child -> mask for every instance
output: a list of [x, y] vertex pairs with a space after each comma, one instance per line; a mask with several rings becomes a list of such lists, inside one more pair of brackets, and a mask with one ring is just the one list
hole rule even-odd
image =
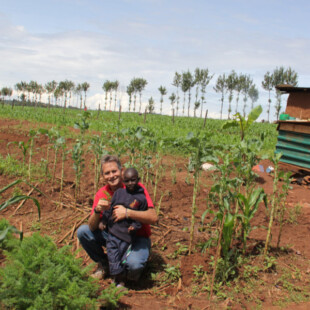
[[[116, 283], [123, 285], [122, 280], [124, 276], [124, 267], [122, 263], [125, 254], [132, 242], [136, 231], [141, 228], [142, 224], [139, 222], [129, 219], [127, 215], [127, 209], [143, 211], [148, 209], [146, 198], [144, 194], [144, 190], [138, 185], [139, 179], [137, 170], [133, 168], [129, 168], [125, 170], [123, 180], [126, 188], [121, 188], [116, 191], [113, 196], [110, 209], [103, 213], [102, 221], [107, 223], [108, 231], [109, 232], [106, 246], [110, 272]], [[123, 205], [126, 209], [126, 218], [122, 220], [115, 223], [112, 217], [113, 207], [117, 205]]]

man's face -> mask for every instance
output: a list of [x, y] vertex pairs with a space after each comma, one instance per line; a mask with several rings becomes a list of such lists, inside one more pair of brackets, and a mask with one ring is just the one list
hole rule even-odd
[[135, 173], [131, 171], [126, 171], [124, 174], [124, 176], [123, 181], [126, 187], [129, 192], [133, 192], [135, 191], [139, 181], [138, 175]]
[[115, 190], [121, 187], [122, 181], [121, 175], [121, 171], [118, 167], [117, 163], [113, 162], [107, 162], [102, 165], [102, 169], [103, 177], [105, 181], [110, 187], [113, 190]]

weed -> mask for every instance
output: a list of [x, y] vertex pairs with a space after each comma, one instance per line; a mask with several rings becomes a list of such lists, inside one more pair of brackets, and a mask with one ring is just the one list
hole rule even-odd
[[165, 273], [165, 274], [162, 280], [163, 282], [170, 283], [174, 283], [178, 281], [181, 276], [180, 266], [179, 265], [175, 266], [170, 266], [168, 263], [164, 269]]
[[16, 176], [22, 177], [26, 177], [27, 175], [27, 171], [24, 165], [24, 167], [23, 167], [18, 160], [14, 159], [12, 156], [8, 155], [4, 158], [1, 154], [0, 156], [0, 174]]
[[298, 217], [299, 217], [301, 213], [302, 207], [300, 204], [297, 204], [294, 208], [289, 210], [289, 215], [288, 220], [287, 218], [288, 223], [293, 224], [297, 224]]
[[180, 255], [186, 255], [188, 252], [188, 246], [185, 245], [179, 242], [178, 243], [177, 241], [176, 246], [179, 248], [172, 253], [172, 254], [166, 256], [169, 258], [175, 259]]
[[264, 271], [267, 272], [271, 272], [276, 270], [277, 262], [275, 257], [269, 256], [265, 256], [264, 261]]

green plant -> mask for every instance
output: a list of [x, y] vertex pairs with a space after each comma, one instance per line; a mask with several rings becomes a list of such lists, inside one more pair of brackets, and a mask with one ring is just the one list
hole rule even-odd
[[80, 187], [80, 181], [82, 174], [83, 168], [85, 167], [84, 162], [83, 153], [84, 155], [83, 145], [84, 147], [84, 142], [79, 140], [77, 140], [76, 143], [73, 148], [72, 153], [72, 158], [74, 162], [73, 166], [75, 173], [76, 177], [75, 178], [75, 198], [77, 199], [79, 195]]
[[[3, 210], [9, 206], [22, 200], [29, 199], [30, 199], [34, 202], [37, 207], [39, 219], [40, 219], [41, 210], [40, 205], [37, 199], [34, 198], [26, 195], [17, 195], [8, 199], [4, 202], [0, 204], [0, 211]], [[7, 190], [12, 187], [22, 182], [22, 180], [17, 180], [13, 182], [1, 189], [0, 190], [0, 195]], [[34, 188], [37, 190], [35, 187]]]
[[76, 116], [80, 117], [80, 121], [76, 121], [74, 124], [74, 128], [80, 130], [81, 135], [85, 135], [84, 134], [89, 127], [88, 119], [90, 118], [91, 114], [89, 111], [83, 111], [83, 113]]
[[91, 144], [89, 148], [91, 150], [94, 155], [94, 193], [98, 192], [98, 187], [100, 176], [101, 167], [100, 162], [101, 157], [106, 153], [103, 137], [103, 135], [100, 136], [96, 135], [91, 138]]
[[10, 249], [15, 246], [16, 242], [15, 242], [17, 239], [13, 237], [13, 234], [19, 234], [20, 242], [23, 238], [23, 232], [19, 231], [15, 226], [10, 225], [8, 221], [4, 218], [0, 220], [0, 247], [2, 250], [6, 249]]
[[[279, 248], [281, 239], [283, 224], [284, 220], [284, 216], [286, 209], [286, 199], [288, 194], [288, 190], [290, 189], [291, 178], [290, 180], [291, 172], [286, 173], [282, 172], [283, 174], [283, 181], [282, 190], [278, 195], [278, 201], [279, 219], [280, 227], [279, 231], [277, 244], [277, 248]], [[299, 211], [300, 213], [300, 208]]]
[[259, 105], [252, 109], [249, 114], [247, 119], [240, 114], [239, 112], [234, 115], [234, 119], [225, 122], [222, 128], [227, 129], [231, 127], [238, 127], [239, 125], [241, 140], [243, 140], [246, 132], [253, 123], [260, 115], [262, 112], [262, 107]]
[[163, 278], [163, 282], [174, 283], [178, 281], [181, 276], [180, 266], [179, 265], [175, 266], [167, 264], [165, 268], [164, 267], [165, 274]]
[[13, 309], [96, 309], [96, 297], [98, 289], [98, 285], [91, 279], [87, 276], [89, 269], [82, 268], [82, 261], [75, 259], [71, 252], [69, 247], [64, 247], [58, 250], [56, 245], [50, 238], [41, 236], [36, 232], [30, 237], [24, 238], [22, 243], [11, 251], [6, 251], [7, 263], [0, 271], [0, 277], [1, 281], [0, 290], [0, 305]]
[[5, 158], [0, 155], [0, 174], [16, 176], [22, 177], [26, 177], [27, 175], [27, 171], [24, 165], [23, 167], [18, 160], [14, 159], [11, 155], [7, 155]]
[[253, 228], [250, 224], [251, 219], [253, 218], [258, 209], [260, 202], [264, 201], [266, 208], [267, 206], [267, 196], [262, 188], [256, 188], [258, 189], [253, 189], [247, 196], [243, 195], [240, 192], [237, 196], [238, 201], [242, 214], [237, 216], [241, 219], [242, 230], [243, 252], [245, 252], [247, 239], [250, 232]]
[[99, 302], [103, 304], [106, 309], [117, 309], [118, 307], [118, 303], [121, 297], [127, 294], [129, 292], [128, 291], [121, 288], [116, 287], [115, 283], [113, 283], [107, 288], [106, 288], [103, 290], [98, 298]]
[[289, 210], [289, 215], [288, 220], [287, 218], [288, 223], [292, 224], [296, 224], [297, 222], [297, 220], [301, 213], [302, 207], [300, 204], [298, 204], [294, 206], [294, 208]]
[[172, 254], [166, 256], [173, 259], [175, 259], [180, 255], [186, 255], [188, 252], [188, 246], [185, 245], [179, 242], [178, 243], [177, 241], [176, 246], [179, 248], [172, 253]]
[[271, 231], [275, 214], [275, 212], [277, 208], [277, 197], [279, 178], [280, 180], [279, 171], [279, 162], [282, 155], [281, 153], [277, 153], [279, 154], [274, 154], [271, 160], [273, 162], [274, 168], [274, 174], [273, 187], [272, 198], [271, 202], [270, 215], [268, 229], [266, 239], [264, 252], [264, 256], [267, 256], [268, 249], [270, 237], [271, 237]]
[[177, 183], [176, 178], [176, 167], [175, 163], [173, 163], [172, 170], [171, 169], [172, 184], [176, 184]]

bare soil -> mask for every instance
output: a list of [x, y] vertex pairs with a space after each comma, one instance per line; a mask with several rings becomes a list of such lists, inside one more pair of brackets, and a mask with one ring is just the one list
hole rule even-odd
[[[274, 237], [271, 243], [271, 254], [276, 260], [274, 268], [263, 271], [262, 255], [258, 255], [266, 238], [266, 229], [260, 228], [269, 224], [263, 205], [259, 209], [252, 224], [260, 227], [252, 231], [249, 242], [248, 257], [248, 265], [252, 267], [247, 278], [241, 276], [239, 281], [234, 281], [209, 300], [209, 294], [204, 285], [204, 280], [197, 278], [194, 273], [194, 266], [202, 266], [210, 280], [212, 276], [211, 258], [215, 253], [214, 247], [202, 253], [197, 246], [191, 256], [185, 252], [174, 256], [180, 245], [189, 245], [189, 233], [193, 188], [193, 178], [189, 185], [185, 181], [187, 176], [186, 167], [188, 159], [175, 156], [164, 156], [162, 163], [164, 171], [157, 190], [155, 205], [159, 205], [160, 197], [164, 194], [161, 201], [158, 224], [152, 226], [152, 251], [148, 266], [137, 286], [129, 284], [129, 294], [121, 299], [120, 309], [247, 309], [257, 308], [270, 309], [310, 309], [310, 296], [303, 292], [310, 292], [310, 196], [309, 185], [293, 184], [288, 194], [286, 220], [281, 241], [281, 249], [276, 249], [276, 242], [280, 224], [275, 221], [272, 233]], [[39, 222], [36, 206], [30, 200], [25, 202], [22, 207], [14, 205], [0, 212], [11, 224], [24, 231], [26, 236], [36, 231], [51, 236], [60, 247], [66, 244], [72, 245], [72, 252], [80, 247], [76, 235], [76, 230], [82, 223], [86, 223], [92, 205], [94, 194], [94, 170], [93, 155], [87, 152], [81, 185], [81, 194], [76, 202], [74, 195], [75, 188], [73, 164], [70, 154], [65, 164], [65, 178], [62, 204], [58, 204], [60, 197], [60, 184], [61, 162], [59, 157], [56, 172], [56, 180], [53, 185], [50, 178], [41, 178], [35, 183], [44, 195], [34, 191], [31, 195], [40, 201], [42, 214]], [[47, 124], [33, 124], [26, 121], [8, 120], [0, 119], [0, 154], [5, 158], [8, 154], [22, 162], [22, 154], [17, 145], [7, 143], [17, 141], [28, 141], [28, 131], [38, 126], [49, 128]], [[200, 228], [201, 216], [207, 207], [207, 195], [212, 183], [212, 172], [202, 172], [200, 189], [197, 199], [198, 211], [196, 215], [195, 244], [206, 242], [215, 230], [215, 226], [205, 230]], [[46, 137], [40, 136], [35, 142], [33, 162], [38, 168], [47, 151], [48, 141]], [[179, 265], [183, 277], [176, 283], [163, 282], [165, 264]], [[269, 194], [272, 192], [273, 176], [264, 172], [259, 172], [258, 184]], [[0, 174], [0, 189], [19, 177]], [[27, 194], [32, 188], [22, 182], [17, 188], [20, 193]], [[82, 249], [78, 254], [86, 266], [92, 262]], [[11, 189], [2, 194], [1, 202], [10, 197], [16, 189]], [[154, 183], [150, 182], [146, 185], [153, 198]], [[100, 282], [103, 289], [111, 283], [109, 278]], [[176, 183], [173, 184], [172, 171], [174, 163], [176, 168]], [[265, 168], [272, 164], [265, 160], [260, 163]], [[212, 221], [212, 215], [206, 215], [205, 223]], [[0, 264], [5, 264], [5, 259], [3, 254], [0, 258]], [[74, 139], [67, 141], [69, 149], [74, 142]], [[151, 278], [152, 273], [157, 273], [156, 280]], [[49, 171], [52, 171], [52, 159], [49, 165]], [[240, 268], [239, 274], [244, 273], [245, 269]]]

